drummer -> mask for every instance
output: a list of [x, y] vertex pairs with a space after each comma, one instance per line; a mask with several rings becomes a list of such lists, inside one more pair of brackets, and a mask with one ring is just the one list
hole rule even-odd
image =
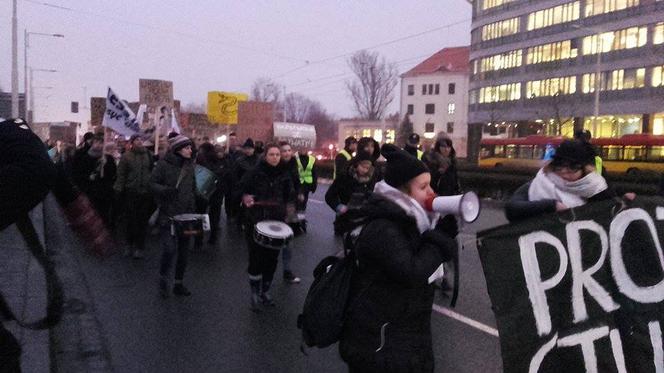
[[265, 148], [264, 154], [257, 167], [247, 172], [240, 181], [238, 187], [242, 195], [242, 204], [247, 208], [248, 212], [245, 216], [245, 236], [249, 250], [249, 263], [248, 270], [251, 292], [251, 309], [256, 312], [260, 310], [259, 305], [274, 306], [274, 301], [269, 291], [272, 283], [278, 260], [279, 250], [270, 249], [258, 245], [253, 238], [256, 223], [266, 220], [286, 221], [287, 213], [294, 213], [296, 193], [291, 176], [285, 168], [279, 166], [281, 157], [279, 145], [269, 143]]
[[169, 149], [162, 160], [160, 159], [152, 173], [150, 182], [151, 188], [155, 195], [159, 208], [158, 222], [160, 229], [160, 239], [162, 251], [159, 288], [160, 294], [164, 299], [170, 295], [169, 281], [171, 268], [176, 257], [175, 282], [172, 293], [178, 296], [188, 296], [192, 294], [183, 284], [183, 278], [186, 267], [189, 242], [189, 238], [184, 236], [172, 236], [171, 218], [179, 214], [195, 213], [196, 209], [195, 200], [195, 193], [196, 187], [194, 169], [192, 158], [193, 144], [190, 139], [182, 135], [176, 135], [168, 139]]

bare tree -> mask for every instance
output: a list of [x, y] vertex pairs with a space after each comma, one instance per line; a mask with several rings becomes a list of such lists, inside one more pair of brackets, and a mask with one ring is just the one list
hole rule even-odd
[[405, 145], [408, 137], [413, 133], [413, 124], [410, 120], [409, 114], [406, 114], [401, 122], [398, 127], [396, 143], [401, 146]]
[[351, 81], [346, 81], [346, 86], [353, 100], [358, 115], [364, 119], [372, 120], [381, 119], [385, 113], [385, 111], [394, 98], [393, 91], [397, 83], [397, 70], [395, 64], [386, 62], [385, 58], [380, 58], [377, 52], [369, 52], [364, 50], [355, 53], [348, 61], [349, 66], [355, 75], [355, 79]]
[[275, 82], [268, 78], [262, 77], [256, 80], [253, 84], [251, 90], [251, 98], [253, 101], [266, 102], [270, 102], [274, 104], [279, 103], [282, 97], [283, 87], [282, 85]]
[[309, 108], [305, 122], [315, 126], [317, 135], [317, 142], [319, 146], [326, 143], [337, 143], [337, 126], [332, 115], [328, 114], [324, 107], [318, 101], [313, 101]]
[[301, 94], [297, 93], [291, 93], [287, 94], [283, 103], [285, 110], [285, 121], [289, 122], [300, 123], [306, 123], [307, 118], [309, 112], [311, 108], [316, 102], [308, 98]]

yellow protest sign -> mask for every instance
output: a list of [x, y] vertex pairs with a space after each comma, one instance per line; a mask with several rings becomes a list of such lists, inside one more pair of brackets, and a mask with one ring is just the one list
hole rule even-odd
[[211, 122], [221, 124], [238, 124], [238, 112], [239, 102], [248, 100], [248, 95], [241, 93], [213, 91], [208, 92], [208, 118]]

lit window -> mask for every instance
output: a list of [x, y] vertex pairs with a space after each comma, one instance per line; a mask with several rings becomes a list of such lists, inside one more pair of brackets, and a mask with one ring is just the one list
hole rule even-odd
[[478, 100], [480, 104], [486, 103], [519, 100], [521, 97], [521, 83], [510, 83], [505, 85], [482, 87], [479, 91], [479, 100]]
[[658, 87], [663, 85], [664, 81], [664, 66], [657, 66], [653, 68], [651, 81], [651, 85], [654, 87]]
[[664, 23], [659, 23], [654, 26], [653, 44], [656, 44], [655, 45], [664, 43]]
[[567, 77], [559, 77], [535, 81], [530, 81], [526, 83], [527, 98], [531, 98], [547, 96], [553, 96], [559, 94], [572, 94], [576, 92], [576, 76], [569, 76]]
[[455, 103], [449, 103], [448, 106], [448, 113], [449, 115], [453, 115], [455, 112]]
[[534, 64], [559, 60], [573, 58], [577, 58], [577, 49], [572, 47], [572, 41], [569, 40], [541, 45], [528, 48], [526, 63], [529, 64]]
[[481, 72], [491, 71], [514, 68], [522, 65], [522, 50], [515, 50], [509, 52], [484, 58], [479, 61], [479, 68]]
[[644, 46], [647, 41], [647, 26], [641, 27], [633, 27], [610, 32], [606, 32], [599, 35], [591, 35], [583, 38], [583, 55], [595, 54], [599, 49], [604, 53], [615, 50], [630, 49]]
[[486, 10], [495, 7], [505, 4], [516, 0], [483, 0], [482, 3], [482, 10]]
[[[642, 88], [645, 86], [645, 68], [641, 68], [637, 69], [624, 69], [602, 72], [599, 80], [600, 91], [610, 90], [618, 90]], [[594, 93], [597, 83], [595, 79], [596, 74], [592, 73], [582, 75], [582, 93]]]
[[529, 31], [546, 27], [579, 19], [580, 11], [580, 1], [576, 1], [570, 3], [561, 5], [554, 7], [537, 11], [529, 14], [528, 17], [528, 21], [527, 30]]
[[498, 38], [518, 33], [520, 31], [519, 24], [520, 20], [518, 16], [510, 19], [504, 20], [483, 26], [482, 29], [482, 40], [484, 41]]
[[585, 13], [585, 17], [589, 17], [592, 16], [616, 11], [639, 5], [639, 0], [586, 0]]
[[372, 133], [372, 130], [370, 129], [365, 129], [367, 128], [363, 129], [362, 130], [362, 137], [371, 137]]
[[426, 104], [425, 107], [425, 114], [435, 114], [435, 104]]

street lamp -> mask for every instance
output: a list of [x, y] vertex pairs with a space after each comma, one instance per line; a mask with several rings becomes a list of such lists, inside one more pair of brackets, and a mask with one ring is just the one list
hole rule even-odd
[[[28, 59], [29, 39], [30, 35], [43, 36], [53, 37], [60, 38], [64, 38], [64, 34], [55, 34], [35, 32], [28, 32], [27, 29], [24, 29], [24, 89], [25, 101], [24, 118], [27, 120], [31, 120], [28, 117], [29, 109], [28, 102], [29, 94], [28, 89], [29, 85], [28, 80]], [[29, 99], [32, 101], [32, 98]]]
[[[48, 72], [53, 73], [58, 71], [53, 69], [34, 68], [30, 68], [30, 77], [29, 81], [30, 91], [30, 100], [29, 98], [30, 107], [29, 111], [25, 114], [31, 113], [33, 117], [35, 116], [34, 113], [34, 95], [33, 88], [32, 86], [34, 82], [33, 79], [33, 75], [35, 71], [42, 72]], [[54, 87], [39, 87], [37, 88], [47, 89], [51, 89]], [[26, 121], [28, 116], [29, 115], [26, 115]], [[34, 118], [30, 118], [33, 120], [34, 120]]]

